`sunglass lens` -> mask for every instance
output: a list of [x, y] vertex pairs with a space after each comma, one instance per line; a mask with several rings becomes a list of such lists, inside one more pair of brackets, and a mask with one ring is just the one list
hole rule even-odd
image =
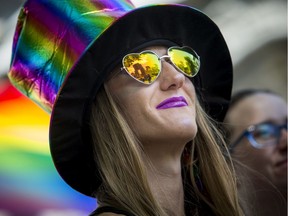
[[131, 77], [142, 83], [147, 84], [151, 84], [157, 78], [159, 74], [161, 69], [161, 65], [157, 55], [150, 51], [145, 51], [139, 54], [137, 53], [127, 54], [123, 59], [123, 64], [124, 68], [128, 73]]
[[170, 47], [168, 51], [168, 55], [169, 55], [173, 64], [181, 71], [186, 75], [190, 77], [194, 77], [198, 72], [200, 67], [200, 59], [196, 52], [194, 51], [189, 47]]

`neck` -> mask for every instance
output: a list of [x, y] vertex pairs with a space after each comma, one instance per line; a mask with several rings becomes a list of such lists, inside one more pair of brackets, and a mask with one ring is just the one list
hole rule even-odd
[[[162, 145], [164, 148], [160, 148], [161, 145], [157, 145], [153, 145], [154, 147], [150, 149], [145, 146], [145, 151], [151, 163], [147, 166], [148, 180], [153, 194], [160, 204], [167, 212], [170, 215], [180, 216], [185, 215], [184, 210], [184, 194], [182, 178], [181, 171], [181, 156], [184, 146], [178, 145], [178, 148], [169, 144], [170, 145]], [[155, 150], [155, 146], [159, 147]]]

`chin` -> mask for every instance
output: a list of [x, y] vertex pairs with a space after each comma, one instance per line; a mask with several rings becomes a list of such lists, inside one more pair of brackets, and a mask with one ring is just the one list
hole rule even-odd
[[186, 138], [187, 140], [187, 142], [193, 140], [197, 134], [198, 128], [196, 124], [196, 122], [185, 122], [185, 124], [181, 124], [183, 125], [179, 126], [180, 130], [179, 128], [179, 133], [180, 137]]

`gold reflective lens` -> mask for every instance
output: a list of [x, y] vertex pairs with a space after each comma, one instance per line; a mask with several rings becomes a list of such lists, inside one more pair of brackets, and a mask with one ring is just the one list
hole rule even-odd
[[194, 77], [198, 72], [200, 68], [200, 59], [196, 52], [189, 47], [172, 47], [168, 49], [168, 54], [172, 63], [173, 63], [175, 67], [186, 75], [190, 77]]
[[131, 77], [142, 83], [147, 84], [151, 84], [159, 75], [161, 68], [161, 63], [158, 56], [154, 53], [150, 51], [145, 51], [139, 54], [135, 53], [134, 53], [126, 55], [123, 59], [123, 64], [124, 68], [128, 73]]

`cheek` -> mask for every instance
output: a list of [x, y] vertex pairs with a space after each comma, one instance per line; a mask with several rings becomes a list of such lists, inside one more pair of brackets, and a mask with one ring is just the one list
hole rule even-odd
[[131, 120], [138, 119], [141, 115], [141, 110], [139, 106], [139, 102], [138, 99], [134, 99], [134, 97], [128, 98], [130, 97], [126, 97], [120, 102], [122, 103], [121, 106], [123, 110], [124, 111], [126, 116], [128, 116]]
[[269, 150], [270, 149], [256, 149], [250, 146], [250, 145], [247, 140], [247, 142], [239, 144], [243, 146], [238, 146], [237, 150], [233, 154], [236, 159], [240, 161], [244, 164], [256, 170], [260, 171], [264, 169], [265, 169], [266, 165], [270, 163], [271, 153]]
[[184, 88], [185, 92], [189, 98], [190, 100], [191, 105], [195, 106], [194, 107], [194, 109], [195, 109], [197, 97], [194, 85], [193, 85], [192, 81], [187, 78], [186, 77], [185, 82]]
[[140, 120], [144, 115], [143, 114], [143, 110], [145, 107], [145, 98], [142, 97], [146, 94], [144, 94], [138, 93], [140, 92], [136, 90], [138, 89], [128, 88], [124, 88], [122, 87], [119, 91], [112, 96], [113, 98], [119, 105], [121, 113], [122, 113], [131, 125], [131, 127], [135, 127]]
[[185, 88], [188, 92], [190, 94], [194, 96], [195, 96], [196, 92], [195, 94], [195, 89], [194, 85], [190, 79], [186, 77], [185, 78]]
[[129, 105], [130, 102], [133, 102], [133, 95], [135, 92], [133, 89], [133, 87], [129, 87], [132, 85], [129, 85], [125, 79], [123, 79], [124, 75], [120, 76], [118, 74], [118, 76], [108, 81], [105, 86], [112, 96], [113, 99], [122, 106], [122, 105], [125, 106]]

